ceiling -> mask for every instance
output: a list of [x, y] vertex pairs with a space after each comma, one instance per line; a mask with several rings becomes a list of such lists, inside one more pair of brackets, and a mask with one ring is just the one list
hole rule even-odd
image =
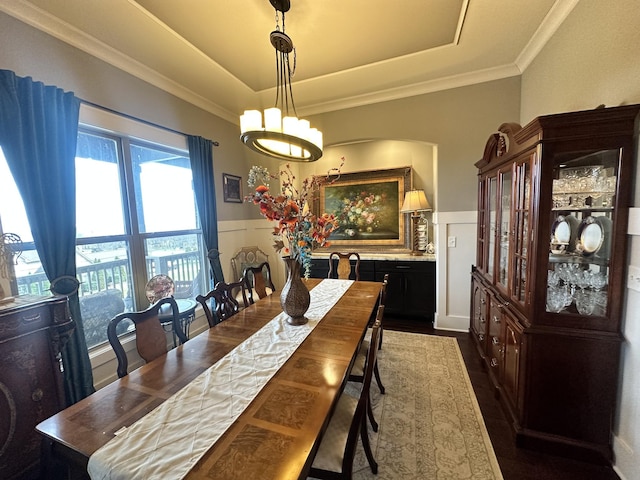
[[[285, 14], [285, 30], [296, 46], [297, 68], [293, 81], [294, 100], [299, 115], [307, 115], [427, 93], [521, 74], [574, 7], [579, 0], [530, 0], [524, 1], [480, 0], [291, 0], [291, 10]], [[275, 11], [267, 0], [6, 0], [0, 0], [0, 10], [233, 123], [244, 109], [273, 106], [275, 99], [275, 54], [268, 35], [276, 28]]]

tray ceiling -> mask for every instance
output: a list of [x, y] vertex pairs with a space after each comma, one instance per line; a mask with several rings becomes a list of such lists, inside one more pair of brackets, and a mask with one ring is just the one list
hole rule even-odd
[[[523, 2], [496, 0], [405, 0], [393, 2], [378, 0], [292, 0], [291, 10], [285, 16], [285, 31], [293, 40], [297, 54], [297, 69], [292, 83], [297, 112], [304, 115], [399, 98], [521, 74], [579, 0], [530, 0]], [[268, 36], [276, 27], [275, 12], [268, 0], [94, 0], [0, 0], [0, 10], [207, 110], [235, 122], [243, 109], [271, 106], [275, 99], [275, 55]]]

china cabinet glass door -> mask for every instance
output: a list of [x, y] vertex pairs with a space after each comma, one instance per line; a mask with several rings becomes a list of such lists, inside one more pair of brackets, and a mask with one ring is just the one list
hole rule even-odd
[[486, 249], [487, 245], [486, 238], [488, 230], [487, 227], [487, 205], [488, 201], [487, 194], [487, 182], [484, 178], [479, 181], [478, 196], [478, 216], [477, 221], [478, 229], [477, 233], [478, 237], [476, 256], [476, 265], [478, 269], [486, 274], [485, 261], [487, 253]]
[[512, 174], [510, 170], [500, 173], [500, 207], [498, 241], [499, 241], [498, 256], [498, 275], [497, 282], [506, 290], [508, 285], [510, 256], [511, 212]]
[[549, 256], [547, 278], [546, 311], [564, 315], [576, 314], [586, 317], [593, 316], [606, 317], [609, 298], [609, 261], [611, 254], [612, 225], [615, 220], [615, 209], [620, 151], [616, 150], [573, 152], [556, 156], [554, 161]]
[[513, 257], [514, 259], [513, 267], [514, 271], [511, 293], [512, 298], [522, 304], [529, 301], [527, 298], [528, 292], [527, 263], [530, 238], [529, 229], [529, 218], [531, 195], [531, 179], [532, 163], [527, 161], [516, 165], [516, 179], [517, 191], [515, 194], [514, 228], [515, 232]]
[[492, 176], [489, 180], [488, 198], [489, 206], [488, 225], [489, 227], [487, 239], [488, 240], [487, 257], [487, 264], [486, 273], [489, 278], [493, 278], [494, 274], [496, 238], [497, 232], [497, 178]]

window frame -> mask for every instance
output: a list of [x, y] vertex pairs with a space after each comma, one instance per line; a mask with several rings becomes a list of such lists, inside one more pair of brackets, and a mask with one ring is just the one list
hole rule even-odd
[[[116, 143], [119, 193], [122, 203], [124, 232], [113, 235], [104, 235], [76, 237], [75, 248], [102, 243], [124, 242], [127, 247], [127, 290], [131, 289], [126, 298], [123, 291], [123, 300], [125, 300], [125, 311], [142, 310], [148, 306], [145, 287], [149, 279], [146, 247], [149, 240], [156, 238], [165, 238], [192, 235], [196, 237], [200, 269], [194, 278], [198, 281], [200, 289], [207, 289], [209, 280], [209, 269], [203, 235], [194, 195], [195, 228], [189, 228], [178, 230], [166, 230], [140, 233], [137, 203], [143, 203], [141, 198], [136, 203], [134, 175], [134, 164], [132, 157], [132, 147], [140, 147], [165, 152], [170, 155], [189, 158], [187, 138], [183, 135], [93, 107], [82, 104], [80, 111], [80, 119], [78, 135], [85, 134], [106, 138]], [[34, 290], [21, 293], [47, 295], [48, 283], [47, 279], [37, 283], [38, 292]], [[105, 340], [89, 346], [90, 353], [109, 345], [105, 335]], [[23, 251], [36, 250], [34, 241], [24, 242]], [[17, 277], [11, 280], [11, 291], [18, 292]], [[105, 287], [100, 280], [98, 291], [104, 291]], [[195, 275], [192, 269], [185, 278]], [[108, 319], [104, 318], [105, 332]], [[89, 287], [90, 293], [97, 293]], [[197, 264], [191, 263], [191, 269]]]

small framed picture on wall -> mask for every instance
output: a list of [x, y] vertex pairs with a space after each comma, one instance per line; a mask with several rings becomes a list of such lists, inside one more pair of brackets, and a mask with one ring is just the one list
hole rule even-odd
[[224, 196], [223, 198], [224, 202], [239, 203], [243, 202], [242, 194], [241, 181], [241, 177], [224, 173], [223, 174], [223, 192]]

